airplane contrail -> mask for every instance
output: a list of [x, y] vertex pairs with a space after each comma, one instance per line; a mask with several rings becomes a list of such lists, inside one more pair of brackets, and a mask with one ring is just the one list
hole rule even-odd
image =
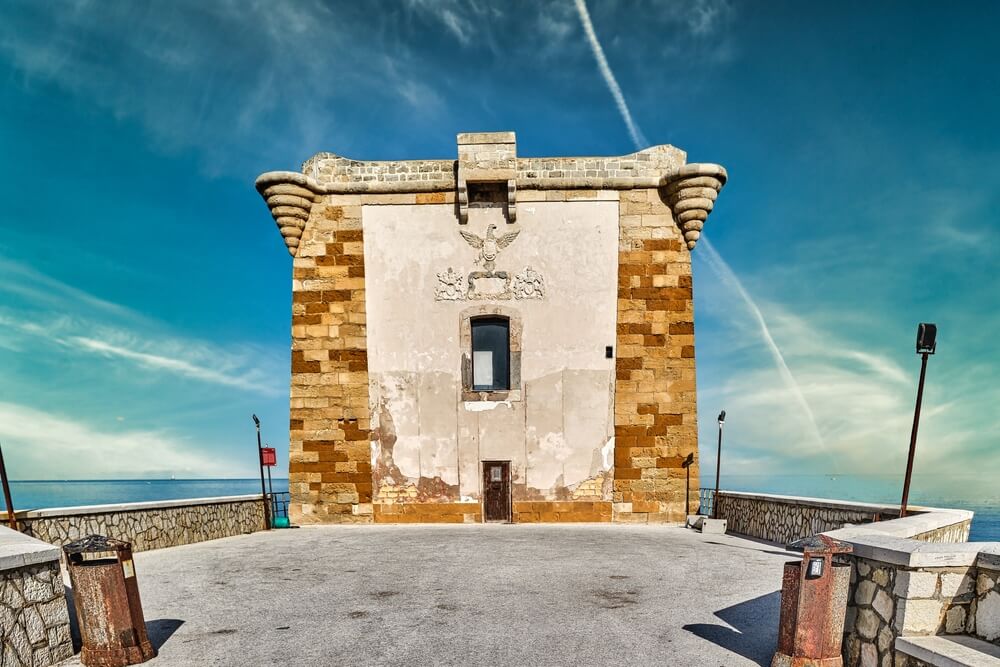
[[620, 113], [626, 125], [635, 147], [640, 150], [648, 145], [647, 140], [633, 119], [622, 92], [612, 71], [596, 34], [586, 5], [585, 0], [576, 0], [576, 7], [591, 48], [601, 73], [614, 99]]
[[[761, 338], [770, 350], [775, 365], [788, 391], [792, 393], [807, 419], [818, 445], [829, 455], [829, 451], [817, 424], [813, 411], [778, 346], [761, 311], [736, 274], [703, 234], [700, 240], [706, 251], [706, 258], [710, 267], [722, 281], [734, 289], [747, 308], [757, 326]], [[585, 0], [575, 0], [576, 7], [590, 46], [602, 75], [614, 99], [637, 150], [647, 147], [648, 143], [641, 130], [633, 119], [622, 92], [612, 71], [594, 29]]]

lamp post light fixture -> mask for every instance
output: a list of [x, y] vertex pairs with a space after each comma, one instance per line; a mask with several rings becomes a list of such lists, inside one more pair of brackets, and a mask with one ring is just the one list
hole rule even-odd
[[922, 357], [916, 402], [903, 489], [900, 513], [900, 517], [906, 517], [910, 483], [915, 455], [915, 451], [928, 357], [935, 353], [937, 328], [934, 323], [920, 323], [918, 327], [916, 345], [916, 353]]
[[256, 428], [258, 451], [258, 460], [262, 493], [262, 497], [264, 513], [265, 530], [270, 530], [271, 524], [268, 497], [264, 477], [263, 454], [261, 441], [260, 424], [259, 418], [253, 413], [252, 418]]
[[723, 428], [726, 415], [726, 411], [722, 410], [718, 417], [718, 438], [717, 461], [717, 465], [715, 485], [715, 493], [712, 502], [712, 518], [718, 519], [718, 503], [721, 463], [721, 452]]

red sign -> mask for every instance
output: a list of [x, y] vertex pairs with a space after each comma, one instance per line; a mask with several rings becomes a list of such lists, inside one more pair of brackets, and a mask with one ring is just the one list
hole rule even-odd
[[261, 465], [264, 466], [271, 467], [276, 466], [276, 452], [275, 448], [267, 447], [261, 449]]

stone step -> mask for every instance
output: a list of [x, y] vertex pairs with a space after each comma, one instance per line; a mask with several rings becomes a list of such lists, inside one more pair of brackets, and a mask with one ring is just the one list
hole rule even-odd
[[727, 521], [724, 519], [718, 519], [704, 518], [701, 524], [701, 532], [705, 534], [725, 534], [727, 529]]
[[897, 657], [901, 654], [914, 658], [924, 664], [940, 667], [1000, 667], [1000, 646], [973, 637], [962, 635], [950, 636], [926, 636], [898, 637], [895, 642]]

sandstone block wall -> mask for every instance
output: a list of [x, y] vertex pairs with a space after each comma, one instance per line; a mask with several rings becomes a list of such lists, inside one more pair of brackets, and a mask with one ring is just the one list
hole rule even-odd
[[614, 515], [616, 521], [655, 522], [682, 522], [685, 515], [685, 474], [682, 463], [692, 453], [696, 462], [691, 467], [690, 507], [698, 507], [697, 429], [693, 299], [690, 254], [661, 192], [654, 188], [621, 192], [619, 235], [617, 347], [615, 392]]
[[373, 522], [369, 387], [366, 331], [364, 241], [361, 220], [362, 196], [329, 196], [314, 205], [293, 264], [293, 290], [290, 428], [290, 519], [294, 523], [356, 522]]
[[261, 499], [238, 499], [240, 500], [214, 499], [210, 503], [179, 501], [71, 508], [64, 515], [50, 509], [19, 514], [19, 524], [23, 533], [47, 543], [60, 546], [92, 534], [97, 534], [131, 542], [135, 551], [144, 551], [193, 543], [259, 531], [264, 527], [263, 505]]

